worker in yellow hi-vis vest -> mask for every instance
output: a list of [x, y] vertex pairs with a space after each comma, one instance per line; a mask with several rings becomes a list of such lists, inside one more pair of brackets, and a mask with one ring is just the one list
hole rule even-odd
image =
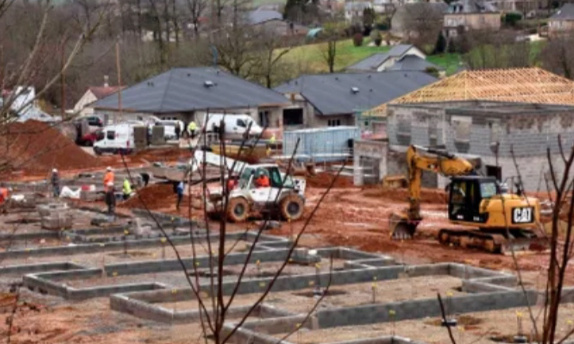
[[197, 123], [196, 125], [195, 121], [191, 121], [188, 125], [188, 133], [191, 139], [194, 139], [196, 134], [197, 127]]

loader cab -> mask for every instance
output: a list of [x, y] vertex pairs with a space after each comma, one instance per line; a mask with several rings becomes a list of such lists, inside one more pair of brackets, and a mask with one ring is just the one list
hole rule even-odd
[[[240, 188], [247, 189], [252, 189], [256, 188], [255, 180], [260, 173], [264, 173], [269, 177], [270, 183], [270, 188], [280, 188], [283, 183], [283, 177], [278, 167], [270, 164], [271, 165], [258, 165], [250, 167], [245, 168], [242, 174], [239, 182]], [[290, 176], [288, 176], [282, 188], [293, 188], [293, 184], [292, 180]]]
[[496, 195], [502, 193], [495, 177], [471, 176], [466, 176], [464, 177], [456, 177], [452, 179], [449, 189], [449, 202], [448, 206], [449, 220], [456, 221], [479, 223], [485, 223], [488, 219], [488, 214], [480, 214], [479, 210], [480, 204], [483, 199], [488, 199]]

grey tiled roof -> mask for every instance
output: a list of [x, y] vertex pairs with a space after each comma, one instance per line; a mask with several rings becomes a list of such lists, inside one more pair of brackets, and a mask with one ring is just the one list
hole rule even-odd
[[425, 71], [429, 68], [434, 68], [438, 70], [444, 70], [444, 68], [442, 67], [427, 61], [415, 55], [406, 55], [394, 63], [388, 70], [409, 71]]
[[416, 71], [388, 71], [386, 72], [354, 73], [345, 73], [310, 75], [305, 75], [276, 87], [275, 90], [282, 93], [298, 93], [311, 103], [320, 114], [325, 115], [350, 114], [358, 110], [369, 109], [392, 100], [438, 80], [427, 73]]
[[[288, 100], [282, 95], [274, 91], [232, 75], [216, 68], [208, 67], [199, 67], [197, 68], [175, 68], [125, 89], [121, 92], [122, 102], [122, 108], [126, 110], [157, 113], [182, 112], [210, 109], [220, 109], [244, 107], [255, 107], [265, 105], [287, 104]], [[94, 106], [98, 109], [118, 109], [118, 94], [98, 100]]]
[[377, 53], [366, 58], [346, 68], [348, 70], [353, 71], [368, 71], [375, 70], [382, 64], [390, 57], [397, 57], [401, 56], [414, 46], [413, 45], [405, 44], [400, 44], [392, 47], [388, 52], [384, 53]]
[[574, 20], [574, 4], [570, 3], [566, 3], [549, 19], [562, 20]]
[[272, 20], [283, 20], [283, 16], [280, 12], [272, 10], [256, 9], [258, 10], [250, 11], [248, 14], [248, 22], [253, 25], [259, 24]]

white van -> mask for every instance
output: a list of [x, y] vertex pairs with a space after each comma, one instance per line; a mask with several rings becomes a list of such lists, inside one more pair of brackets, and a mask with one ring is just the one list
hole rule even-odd
[[203, 121], [207, 132], [215, 132], [221, 125], [222, 120], [225, 128], [225, 136], [229, 139], [242, 139], [247, 131], [250, 124], [249, 137], [255, 137], [261, 135], [263, 130], [251, 116], [244, 114], [206, 114]]
[[103, 153], [108, 153], [119, 154], [117, 153], [129, 154], [133, 152], [134, 148], [134, 124], [126, 123], [112, 125], [103, 127], [100, 135], [97, 139], [93, 146], [94, 152], [97, 156]]

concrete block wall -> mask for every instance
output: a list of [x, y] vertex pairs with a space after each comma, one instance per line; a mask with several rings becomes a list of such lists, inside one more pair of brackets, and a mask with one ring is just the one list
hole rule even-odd
[[70, 270], [83, 269], [87, 267], [77, 264], [70, 262], [54, 262], [52, 263], [42, 263], [19, 265], [15, 265], [0, 267], [0, 275], [17, 274], [28, 274], [32, 273], [53, 271]]
[[[432, 121], [438, 122], [437, 137], [438, 144], [444, 143], [448, 151], [454, 153], [476, 155], [482, 157], [483, 165], [496, 165], [495, 154], [491, 147], [491, 131], [488, 121], [482, 116], [471, 116], [467, 113], [457, 113], [453, 108], [466, 104], [457, 102], [443, 104], [438, 108], [436, 104], [415, 106], [411, 105], [391, 105], [388, 120], [388, 134], [390, 148], [397, 151], [401, 154], [401, 147], [406, 148], [410, 143], [425, 146], [430, 145], [429, 126]], [[542, 114], [529, 114], [522, 116], [518, 111], [501, 119], [499, 139], [498, 165], [502, 167], [503, 180], [518, 175], [512, 159], [511, 147], [518, 162], [523, 181], [527, 190], [532, 191], [544, 190], [545, 186], [542, 174], [548, 172], [547, 149], [550, 148], [557, 173], [561, 173], [563, 169], [563, 164], [559, 155], [558, 135], [562, 136], [563, 147], [569, 147], [574, 140], [574, 133], [572, 121], [574, 113], [559, 112]], [[451, 123], [452, 116], [462, 116], [472, 121], [468, 145], [455, 142], [455, 128]], [[389, 175], [402, 174], [406, 173], [406, 166], [389, 153], [387, 171]], [[411, 122], [411, 133], [410, 138], [406, 139], [398, 134], [398, 124], [401, 119]], [[430, 180], [423, 180], [423, 186], [434, 187], [441, 184], [436, 184]]]
[[[366, 324], [422, 318], [440, 316], [441, 312], [437, 299], [426, 299], [375, 305], [365, 305], [356, 307], [321, 310], [317, 312], [320, 328], [327, 328], [339, 326], [365, 325]], [[535, 291], [527, 291], [526, 295], [519, 291], [504, 291], [501, 292], [476, 294], [452, 297], [448, 305], [448, 312], [458, 314], [521, 307], [535, 303], [539, 294]]]
[[[105, 269], [81, 267], [77, 270], [67, 271], [57, 271], [40, 273], [24, 276], [24, 284], [31, 289], [37, 288], [68, 299], [82, 299], [105, 296], [115, 293], [146, 290], [154, 290], [163, 287], [151, 282], [145, 282], [130, 284], [123, 284], [90, 288], [72, 288], [67, 286], [65, 281], [81, 279], [99, 278], [103, 275], [110, 276], [176, 271], [181, 270], [181, 262], [175, 259], [167, 260], [109, 264], [105, 265]], [[252, 264], [259, 260], [263, 262], [284, 261], [288, 255], [288, 249], [282, 249], [273, 251], [254, 251], [249, 259]], [[183, 301], [193, 297], [193, 293], [184, 291], [177, 293], [172, 290], [168, 292], [156, 291], [147, 295], [146, 301], [162, 300]], [[190, 272], [194, 266], [202, 267], [209, 266], [210, 256], [199, 256], [201, 257], [183, 259], [183, 263]], [[230, 253], [225, 258], [225, 265], [233, 265], [244, 264], [248, 257], [248, 253]], [[291, 258], [298, 263], [314, 263], [320, 260], [318, 256], [306, 257], [295, 253]], [[202, 287], [208, 287], [204, 282]], [[232, 281], [231, 286], [236, 284]]]
[[[510, 187], [513, 176], [516, 183], [518, 180], [517, 176], [520, 174], [524, 186], [527, 191], [546, 191], [545, 173], [547, 175], [549, 184], [551, 184], [548, 159], [546, 155], [541, 155], [537, 156], [534, 155], [526, 157], [516, 157], [516, 163], [518, 166], [518, 171], [512, 157], [503, 157], [498, 159], [498, 164], [502, 170], [502, 181], [506, 181]], [[552, 154], [551, 157], [556, 174], [559, 178], [562, 174], [565, 167], [560, 154]], [[495, 157], [487, 156], [482, 159], [484, 165], [496, 165], [496, 161]]]
[[379, 160], [379, 181], [381, 181], [383, 177], [387, 175], [387, 157], [388, 143], [381, 141], [375, 141], [355, 140], [353, 148], [353, 172], [354, 184], [358, 186], [364, 185], [364, 172], [361, 167], [361, 158], [366, 157]]

